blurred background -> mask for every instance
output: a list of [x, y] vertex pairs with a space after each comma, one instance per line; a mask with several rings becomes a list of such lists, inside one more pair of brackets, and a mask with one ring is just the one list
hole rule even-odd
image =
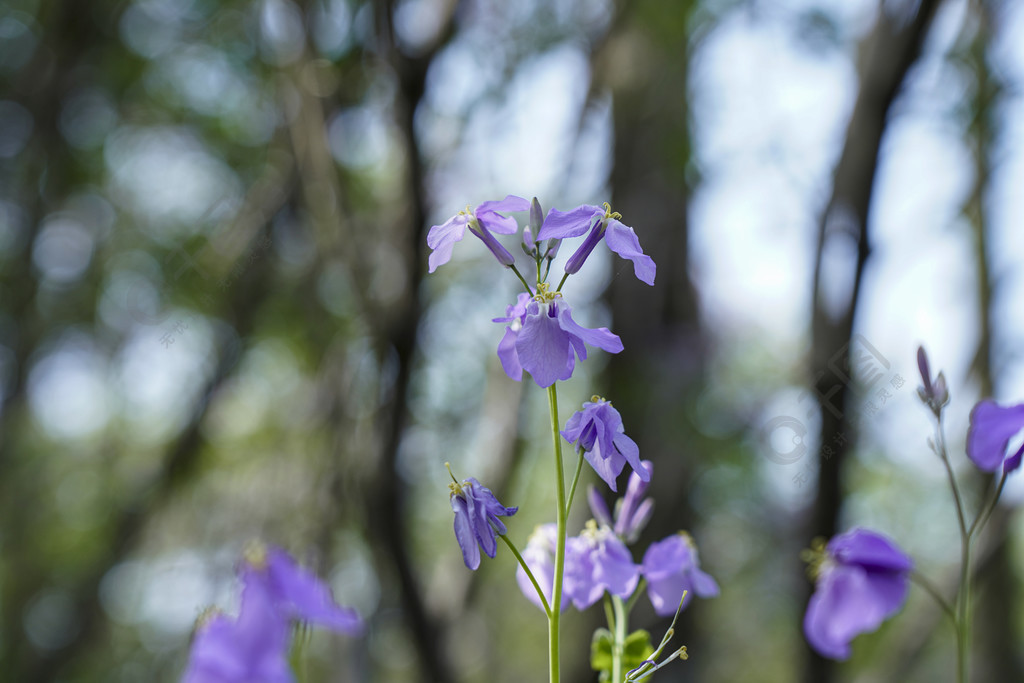
[[[933, 426], [917, 395], [916, 348], [923, 344], [952, 387], [946, 433], [973, 506], [989, 483], [965, 464], [963, 445], [969, 411], [980, 396], [1024, 400], [1024, 99], [1024, 6], [1009, 0], [380, 0], [3, 0], [0, 17], [0, 679], [19, 683], [177, 681], [183, 672], [193, 620], [208, 605], [238, 609], [234, 565], [252, 537], [282, 545], [330, 580], [339, 602], [357, 607], [370, 626], [361, 641], [316, 633], [308, 654], [309, 681], [543, 681], [547, 629], [542, 614], [518, 593], [508, 552], [469, 573], [452, 536], [445, 460], [460, 477], [475, 476], [520, 510], [509, 531], [521, 548], [535, 525], [554, 520], [544, 391], [506, 379], [494, 353], [503, 328], [491, 322], [514, 300], [518, 283], [475, 238], [456, 245], [454, 260], [426, 278], [426, 231], [468, 205], [514, 193], [560, 209], [610, 200], [659, 265], [653, 289], [635, 281], [630, 265], [601, 247], [565, 289], [580, 323], [611, 326], [627, 347], [618, 357], [596, 352], [560, 390], [564, 417], [595, 392], [611, 398], [655, 471], [655, 517], [635, 552], [680, 528], [691, 531], [723, 595], [687, 608], [675, 644], [687, 644], [691, 660], [663, 669], [658, 681], [948, 681], [955, 653], [952, 629], [918, 588], [901, 615], [856, 642], [852, 661], [835, 667], [809, 653], [800, 630], [810, 585], [798, 554], [815, 538], [865, 524], [896, 538], [938, 586], [953, 590], [959, 537], [943, 470], [927, 445]], [[1024, 492], [1018, 475], [979, 550], [975, 680], [1022, 681], [1024, 527], [1010, 512]], [[589, 636], [604, 616], [596, 609], [565, 618], [564, 680], [589, 682]], [[641, 600], [633, 620], [659, 637], [667, 625]], [[589, 513], [577, 504], [569, 532], [578, 532]]]

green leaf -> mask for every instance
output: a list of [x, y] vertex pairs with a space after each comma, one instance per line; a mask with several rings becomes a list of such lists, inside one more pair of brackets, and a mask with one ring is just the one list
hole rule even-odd
[[599, 628], [593, 634], [591, 646], [591, 665], [593, 670], [601, 672], [606, 672], [609, 677], [612, 667], [612, 659], [613, 637], [611, 632], [603, 628]]
[[624, 643], [623, 660], [623, 671], [627, 672], [639, 666], [653, 654], [655, 649], [652, 644], [650, 635], [646, 630], [640, 629], [628, 635]]
[[[606, 629], [600, 628], [593, 635], [591, 646], [591, 665], [593, 670], [600, 672], [599, 680], [610, 680], [613, 663], [613, 655], [614, 639], [612, 633]], [[653, 654], [654, 648], [651, 643], [650, 634], [645, 630], [640, 629], [629, 634], [623, 643], [622, 668], [623, 674], [639, 666]]]

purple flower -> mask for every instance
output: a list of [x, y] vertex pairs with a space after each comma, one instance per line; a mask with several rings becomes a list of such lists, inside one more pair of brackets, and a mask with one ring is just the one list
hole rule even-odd
[[643, 482], [650, 481], [650, 473], [641, 465], [638, 446], [632, 439], [625, 435], [620, 414], [612, 407], [611, 403], [595, 395], [591, 401], [583, 404], [583, 409], [577, 412], [570, 418], [561, 434], [568, 442], [577, 444], [577, 449], [584, 450], [586, 459], [598, 474], [612, 489], [616, 492], [616, 480], [627, 462]]
[[312, 573], [302, 568], [282, 549], [255, 544], [247, 549], [245, 562], [239, 567], [243, 587], [240, 611], [236, 620], [219, 613], [203, 621], [197, 628], [183, 683], [292, 683], [294, 679], [286, 661], [291, 621], [300, 620], [352, 635], [362, 630], [362, 621], [356, 613], [335, 603], [327, 586]]
[[509, 266], [514, 263], [514, 258], [510, 252], [501, 245], [491, 233], [512, 234], [517, 230], [517, 223], [513, 218], [501, 215], [499, 211], [524, 211], [530, 208], [530, 203], [518, 196], [508, 195], [504, 200], [484, 202], [472, 210], [468, 207], [440, 225], [432, 226], [427, 237], [428, 246], [433, 250], [428, 260], [430, 274], [450, 260], [454, 244], [462, 240], [468, 227], [471, 232], [481, 239], [502, 265]]
[[549, 293], [545, 285], [541, 285], [536, 296], [532, 299], [526, 294], [519, 294], [516, 304], [507, 308], [506, 317], [493, 319], [494, 322], [510, 323], [498, 347], [498, 355], [506, 374], [512, 379], [521, 381], [523, 369], [530, 373], [536, 383], [543, 388], [550, 386], [556, 381], [570, 379], [575, 366], [575, 359], [585, 360], [587, 356], [586, 343], [615, 354], [623, 349], [621, 340], [606, 328], [591, 329], [582, 327], [572, 319], [570, 307], [558, 293]]
[[982, 471], [994, 472], [1002, 465], [1004, 473], [1012, 472], [1020, 466], [1024, 455], [1024, 444], [1011, 455], [1007, 454], [1010, 440], [1024, 428], [1024, 404], [1006, 407], [1000, 406], [990, 399], [986, 399], [979, 402], [972, 411], [970, 417], [970, 425], [967, 437], [967, 455]]
[[451, 490], [450, 503], [455, 514], [454, 523], [454, 531], [466, 565], [470, 570], [476, 570], [480, 564], [480, 547], [488, 557], [495, 558], [497, 547], [496, 534], [504, 535], [507, 531], [504, 523], [497, 517], [514, 515], [519, 508], [502, 506], [491, 491], [472, 477], [459, 483], [449, 484]]
[[294, 679], [287, 661], [289, 626], [287, 620], [281, 618], [271, 597], [263, 591], [246, 587], [243, 592], [241, 609], [237, 620], [219, 613], [205, 619], [197, 627], [192, 645], [188, 665], [181, 683], [293, 683]]
[[682, 532], [650, 545], [644, 555], [641, 570], [648, 583], [648, 596], [658, 616], [672, 616], [679, 607], [681, 599], [684, 609], [695, 594], [703, 598], [716, 597], [719, 593], [719, 587], [712, 577], [700, 569], [697, 550], [689, 534]]
[[820, 655], [834, 659], [846, 659], [851, 655], [850, 642], [857, 635], [877, 629], [883, 621], [897, 612], [902, 607], [908, 591], [908, 575], [913, 567], [913, 561], [884, 536], [864, 529], [856, 528], [834, 538], [811, 559], [811, 572], [817, 576], [816, 589], [809, 602], [804, 621], [804, 632], [809, 643]]
[[633, 262], [635, 275], [648, 285], [654, 285], [656, 265], [650, 257], [644, 254], [634, 230], [620, 222], [621, 215], [612, 211], [606, 202], [603, 208], [592, 205], [582, 205], [568, 212], [562, 212], [551, 209], [535, 239], [564, 238], [575, 237], [590, 231], [583, 243], [566, 263], [565, 271], [568, 275], [577, 272], [598, 243], [603, 239], [611, 250], [620, 256]]
[[328, 586], [314, 574], [298, 565], [293, 558], [280, 548], [257, 546], [247, 552], [247, 561], [242, 570], [242, 580], [247, 591], [260, 591], [271, 597], [280, 614], [287, 620], [297, 620], [324, 627], [340, 633], [355, 634], [362, 630], [362, 621], [354, 610], [337, 606]]
[[590, 519], [581, 535], [567, 539], [564, 579], [564, 590], [578, 610], [586, 609], [601, 598], [605, 591], [623, 598], [629, 597], [635, 589], [639, 580], [639, 567], [633, 562], [630, 551], [608, 526], [599, 527]]
[[[554, 561], [557, 539], [557, 524], [549, 523], [537, 527], [528, 539], [527, 544], [521, 554], [544, 593], [545, 599], [551, 604], [555, 570]], [[543, 610], [543, 605], [532, 583], [523, 568], [519, 565], [516, 576], [518, 585], [525, 597]], [[569, 598], [567, 592], [563, 591], [561, 598], [561, 612], [568, 608]]]

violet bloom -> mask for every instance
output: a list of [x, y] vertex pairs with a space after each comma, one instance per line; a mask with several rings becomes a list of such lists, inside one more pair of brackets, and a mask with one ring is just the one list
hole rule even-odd
[[287, 620], [281, 618], [271, 597], [263, 591], [247, 589], [243, 592], [241, 609], [237, 620], [220, 613], [203, 619], [196, 629], [188, 663], [182, 683], [293, 683], [294, 679], [287, 661], [289, 626]]
[[621, 214], [612, 212], [607, 202], [603, 207], [583, 205], [568, 212], [562, 212], [552, 209], [548, 214], [540, 231], [536, 236], [537, 240], [556, 238], [560, 239], [578, 236], [590, 231], [583, 243], [566, 263], [565, 272], [569, 274], [576, 273], [602, 238], [613, 252], [632, 262], [637, 278], [649, 285], [654, 285], [656, 265], [650, 257], [644, 254], [634, 230], [620, 222]]
[[[545, 599], [551, 604], [555, 570], [554, 561], [557, 539], [557, 524], [549, 523], [537, 527], [530, 536], [521, 555], [544, 593]], [[520, 589], [526, 598], [543, 610], [543, 605], [532, 582], [520, 565], [517, 569], [516, 579]], [[561, 598], [561, 612], [568, 607], [569, 597], [564, 589]]]
[[680, 532], [649, 546], [644, 556], [641, 570], [648, 583], [647, 594], [658, 616], [669, 616], [675, 614], [681, 601], [684, 609], [695, 594], [703, 598], [716, 597], [719, 593], [719, 588], [715, 580], [700, 568], [697, 550], [690, 536], [685, 532]]
[[493, 321], [510, 323], [498, 348], [498, 354], [506, 374], [512, 379], [521, 381], [523, 369], [530, 373], [536, 383], [543, 388], [551, 386], [555, 381], [570, 379], [575, 366], [575, 359], [585, 360], [587, 356], [587, 344], [615, 354], [623, 350], [621, 339], [606, 328], [591, 329], [582, 327], [572, 319], [571, 310], [560, 294], [548, 292], [546, 285], [542, 284], [532, 299], [526, 294], [520, 294], [515, 305], [508, 307], [505, 318], [497, 318]]
[[633, 562], [630, 551], [608, 526], [598, 527], [594, 520], [589, 520], [583, 532], [578, 536], [567, 539], [564, 578], [564, 589], [577, 609], [583, 610], [598, 601], [606, 591], [621, 598], [628, 598], [635, 590], [640, 577], [639, 567]]
[[650, 473], [641, 465], [638, 446], [632, 439], [625, 435], [620, 414], [612, 407], [611, 403], [595, 395], [591, 401], [583, 404], [583, 408], [570, 418], [561, 434], [568, 441], [584, 451], [586, 460], [613, 491], [617, 491], [616, 480], [627, 462], [643, 482], [650, 481]]
[[454, 531], [466, 565], [470, 570], [476, 570], [480, 564], [480, 547], [489, 558], [495, 558], [497, 547], [496, 534], [503, 535], [508, 531], [499, 516], [513, 516], [519, 508], [502, 506], [491, 491], [472, 477], [459, 483], [449, 484], [451, 490], [450, 503], [455, 514], [454, 523]]
[[362, 629], [362, 621], [353, 610], [340, 607], [335, 603], [327, 586], [313, 574], [297, 565], [289, 555], [279, 548], [253, 545], [246, 552], [246, 560], [239, 569], [243, 586], [240, 611], [236, 620], [219, 613], [205, 620], [197, 627], [183, 683], [294, 683], [287, 659], [291, 622], [299, 620], [326, 627], [339, 632], [353, 634]]
[[274, 547], [254, 546], [247, 550], [245, 565], [242, 570], [242, 579], [246, 591], [260, 591], [265, 593], [274, 601], [281, 616], [288, 620], [302, 621], [341, 633], [356, 635], [362, 628], [361, 619], [354, 610], [338, 606], [334, 600], [329, 587], [316, 575], [297, 564], [293, 558], [280, 548]]
[[468, 207], [440, 225], [432, 226], [427, 237], [428, 246], [433, 250], [428, 260], [430, 274], [450, 260], [454, 244], [463, 239], [467, 228], [484, 242], [500, 263], [506, 266], [514, 265], [514, 256], [498, 242], [492, 233], [505, 234], [514, 234], [519, 226], [513, 218], [501, 215], [497, 212], [524, 211], [530, 208], [530, 203], [518, 196], [508, 195], [504, 200], [484, 202], [472, 210]]
[[877, 629], [883, 621], [901, 609], [908, 592], [909, 573], [914, 562], [886, 537], [868, 530], [856, 528], [832, 539], [811, 561], [811, 572], [816, 575], [816, 589], [809, 602], [804, 621], [804, 632], [809, 643], [820, 655], [834, 659], [846, 659], [851, 655], [850, 643], [857, 635]]
[[990, 399], [986, 399], [979, 402], [972, 411], [970, 417], [970, 425], [967, 437], [967, 455], [978, 468], [987, 472], [994, 472], [1002, 465], [1003, 472], [1007, 474], [1020, 467], [1024, 454], [1024, 444], [1011, 455], [1008, 451], [1009, 441], [1024, 428], [1024, 404], [1006, 407], [1000, 406]]

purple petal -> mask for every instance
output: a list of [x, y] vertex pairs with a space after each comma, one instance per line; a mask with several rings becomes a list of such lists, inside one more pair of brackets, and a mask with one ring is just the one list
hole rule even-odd
[[664, 539], [651, 544], [645, 553], [642, 563], [642, 570], [645, 577], [650, 581], [655, 581], [684, 572], [694, 566], [693, 551], [683, 536], [679, 534], [674, 534]]
[[830, 540], [827, 547], [828, 552], [840, 562], [846, 564], [857, 564], [868, 568], [895, 571], [908, 571], [913, 568], [913, 560], [899, 549], [893, 542], [881, 534], [863, 528], [855, 528]]
[[991, 472], [996, 471], [1006, 458], [1006, 452], [1011, 438], [1024, 427], [1024, 404], [1006, 407], [1000, 406], [990, 399], [986, 399], [979, 402], [972, 411], [970, 417], [970, 425], [967, 437], [967, 455], [982, 471]]
[[501, 264], [505, 266], [509, 266], [515, 264], [515, 258], [504, 246], [500, 244], [491, 232], [481, 224], [481, 230], [471, 230], [487, 247]]
[[559, 239], [578, 236], [584, 234], [589, 229], [594, 218], [604, 216], [604, 208], [591, 205], [582, 205], [568, 212], [561, 212], [552, 208], [548, 213], [541, 228], [536, 237], [537, 240], [541, 240], [555, 238]]
[[632, 515], [628, 518], [624, 518], [625, 522], [622, 524], [621, 535], [630, 543], [634, 542], [639, 536], [650, 520], [653, 514], [654, 506], [654, 499], [648, 498], [641, 502]]
[[868, 579], [867, 571], [857, 566], [838, 565], [823, 573], [809, 603], [804, 622], [804, 631], [808, 641], [817, 652], [823, 656], [835, 659], [847, 659], [850, 655], [850, 641], [859, 634], [875, 630], [890, 613], [885, 604], [878, 600]]
[[463, 555], [465, 565], [472, 570], [478, 569], [481, 559], [478, 545], [472, 528], [470, 524], [466, 501], [458, 495], [451, 495], [451, 507], [455, 513], [454, 524], [455, 535]]
[[588, 486], [588, 500], [589, 506], [595, 520], [599, 525], [606, 526], [612, 526], [612, 521], [607, 504], [593, 485]]
[[530, 202], [523, 198], [513, 195], [507, 195], [503, 200], [482, 202], [474, 211], [478, 221], [488, 229], [499, 234], [514, 234], [518, 229], [518, 225], [514, 219], [502, 216], [496, 212], [514, 212], [530, 210]]
[[[491, 558], [495, 557], [497, 549], [497, 543], [495, 533], [488, 520], [484, 493], [483, 488], [475, 479], [470, 479], [463, 483], [463, 491], [466, 501], [469, 522], [475, 537], [486, 555]], [[468, 487], [465, 482], [469, 482]]]
[[611, 332], [606, 328], [591, 329], [582, 327], [572, 319], [570, 307], [562, 301], [558, 314], [558, 323], [564, 332], [580, 339], [590, 345], [604, 350], [611, 353], [619, 353], [624, 349], [619, 337]]
[[640, 575], [639, 567], [634, 563], [628, 550], [620, 540], [609, 533], [595, 557], [595, 581], [601, 585], [609, 592], [621, 598], [628, 598], [636, 588]]
[[[616, 522], [615, 529], [616, 534], [620, 536], [629, 536], [629, 531], [634, 525], [632, 521], [647, 489], [653, 467], [650, 461], [641, 461], [640, 471], [635, 468], [628, 478], [626, 492], [623, 498]], [[641, 471], [646, 476], [643, 480], [640, 476]]]
[[639, 456], [639, 449], [636, 443], [629, 437], [623, 433], [617, 433], [613, 439], [613, 443], [616, 450], [624, 457], [626, 462], [630, 465], [634, 472], [646, 481], [650, 481], [650, 476], [646, 470], [642, 466]]
[[695, 567], [690, 572], [690, 576], [693, 586], [693, 591], [700, 597], [705, 598], [716, 597], [721, 593], [718, 584], [711, 576], [700, 569]]
[[527, 315], [516, 341], [516, 349], [522, 368], [530, 373], [536, 383], [543, 388], [550, 386], [557, 380], [565, 380], [571, 377], [574, 364], [573, 354], [568, 337], [558, 320], [547, 315], [547, 305], [542, 310], [536, 309], [537, 304], [532, 304], [530, 308], [536, 312]]
[[1011, 456], [1004, 461], [1004, 473], [1007, 474], [1019, 468], [1024, 457], [1024, 443], [1022, 443], [1021, 447]]
[[433, 250], [428, 259], [429, 272], [433, 273], [436, 269], [450, 260], [454, 244], [464, 238], [469, 218], [464, 214], [458, 214], [440, 225], [432, 226], [427, 237], [427, 244]]
[[579, 271], [583, 264], [603, 237], [603, 229], [598, 221], [591, 229], [587, 237], [581, 245], [570, 257], [566, 262], [564, 272], [569, 274], [573, 274]]
[[928, 396], [934, 396], [929, 364], [927, 356], [923, 347], [919, 346], [917, 353], [917, 360], [919, 371], [923, 381], [925, 391]]
[[633, 262], [636, 277], [646, 284], [653, 286], [656, 273], [656, 265], [650, 257], [644, 254], [640, 246], [639, 241], [633, 229], [614, 219], [610, 219], [606, 230], [605, 241], [611, 250], [620, 256]]
[[500, 323], [512, 323], [517, 321], [521, 324], [527, 312], [527, 307], [531, 300], [531, 296], [526, 293], [519, 293], [517, 296], [517, 302], [506, 307], [506, 315], [502, 318], [493, 318], [491, 322]]
[[329, 588], [314, 574], [301, 567], [284, 551], [278, 548], [271, 548], [268, 552], [268, 567], [269, 577], [279, 600], [286, 606], [290, 617], [327, 627], [338, 632], [354, 634], [361, 630], [361, 620], [354, 610], [340, 607], [336, 604]]
[[606, 482], [613, 492], [617, 492], [617, 486], [616, 481], [624, 466], [624, 461], [620, 458], [610, 457], [603, 454], [599, 446], [596, 443], [594, 448], [585, 452], [585, 459], [600, 477], [600, 478]]
[[570, 443], [574, 443], [578, 441], [583, 429], [589, 421], [584, 421], [585, 411], [576, 411], [567, 422], [565, 429], [561, 431], [562, 436]]
[[503, 369], [508, 377], [516, 381], [521, 381], [523, 370], [520, 363], [516, 347], [518, 336], [518, 332], [513, 331], [511, 327], [508, 327], [497, 347], [497, 353]]
[[[686, 574], [678, 573], [670, 576], [655, 580], [648, 579], [647, 595], [656, 613], [660, 616], [669, 616], [674, 614], [680, 605], [680, 601], [683, 600], [682, 608], [685, 609], [693, 597], [693, 592], [690, 588]], [[686, 592], [685, 601], [683, 598], [684, 590]]]
[[[554, 556], [557, 539], [557, 525], [553, 523], [538, 526], [530, 536], [522, 555], [545, 595], [550, 605], [553, 587], [554, 573]], [[524, 595], [537, 606], [543, 609], [543, 605], [536, 593], [535, 589], [523, 569], [520, 566], [517, 570], [517, 582]], [[567, 591], [563, 590], [561, 601], [561, 612], [567, 608], [570, 602], [570, 598]]]

